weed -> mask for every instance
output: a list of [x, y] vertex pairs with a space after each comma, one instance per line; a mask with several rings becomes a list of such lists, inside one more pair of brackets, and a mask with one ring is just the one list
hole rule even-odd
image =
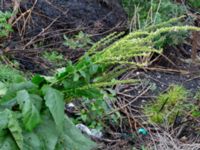
[[160, 94], [155, 102], [151, 104], [146, 106], [144, 110], [145, 114], [148, 115], [150, 114], [149, 118], [151, 122], [158, 123], [162, 123], [166, 122], [170, 124], [172, 124], [175, 120], [177, 116], [178, 115], [183, 111], [184, 105], [183, 105], [185, 101], [187, 98], [187, 92], [182, 86], [174, 85], [173, 85], [168, 92], [164, 94]]
[[89, 35], [85, 34], [85, 33], [81, 31], [76, 35], [74, 36], [76, 37], [68, 38], [65, 34], [64, 37], [65, 42], [64, 40], [64, 45], [67, 46], [72, 49], [82, 48], [83, 49], [88, 49], [92, 44], [93, 46], [93, 43]]
[[[158, 97], [155, 102], [151, 103], [151, 104], [146, 106], [144, 110], [145, 114], [148, 115], [149, 121], [155, 123], [161, 124], [166, 123], [168, 123], [168, 125], [172, 125], [177, 117], [182, 117], [190, 115], [193, 117], [200, 117], [200, 108], [199, 101], [191, 103], [192, 102], [188, 103], [186, 100], [191, 96], [187, 93], [189, 92], [181, 86], [175, 85], [173, 85], [167, 93], [161, 94]], [[198, 94], [199, 93], [195, 94], [198, 95]]]
[[[88, 99], [86, 98], [81, 100], [81, 108], [78, 108], [81, 110], [79, 115], [81, 116], [76, 119], [76, 122], [82, 122], [87, 125], [91, 128], [95, 128], [102, 129], [105, 121], [109, 121], [110, 123], [111, 119], [113, 124], [118, 123], [118, 118], [119, 120], [120, 116], [118, 113], [116, 113], [111, 116], [105, 117], [108, 112], [112, 110], [112, 105], [111, 107], [112, 101], [114, 102], [115, 98], [113, 97], [116, 95], [112, 94], [108, 94], [108, 92], [102, 90], [103, 97], [98, 98], [94, 99]], [[113, 91], [112, 93], [114, 93]]]
[[188, 0], [188, 3], [192, 6], [190, 7], [195, 8], [199, 11], [200, 11], [200, 0]]
[[[130, 31], [134, 31], [140, 29], [144, 29], [150, 26], [159, 24], [168, 20], [175, 17], [179, 17], [185, 14], [185, 7], [181, 5], [170, 0], [122, 0], [122, 3], [129, 16], [130, 20]], [[181, 32], [176, 33], [172, 33], [166, 34], [164, 37], [163, 35], [157, 38], [157, 42], [156, 46], [160, 47], [164, 47], [167, 45], [176, 45], [180, 43], [186, 38], [187, 34], [188, 33], [183, 31]], [[177, 24], [182, 24], [184, 23], [179, 20], [177, 20]]]
[[64, 61], [64, 56], [56, 51], [47, 52], [45, 51], [43, 55], [43, 58], [48, 60], [49, 62], [56, 63], [54, 62], [58, 63]]
[[[89, 100], [86, 104], [89, 110], [86, 114], [86, 119], [90, 112], [99, 119], [100, 115], [108, 111], [101, 108], [104, 103], [105, 97], [105, 89], [114, 85], [119, 84], [130, 83], [134, 84], [138, 82], [134, 80], [125, 80], [119, 81], [114, 79], [126, 72], [129, 68], [138, 67], [142, 67], [149, 64], [149, 60], [145, 61], [143, 64], [132, 61], [132, 58], [138, 56], [145, 57], [155, 52], [159, 53], [163, 52], [159, 49], [156, 49], [155, 44], [156, 43], [155, 38], [161, 35], [169, 32], [191, 30], [200, 30], [199, 28], [187, 26], [186, 27], [177, 26], [171, 27], [159, 28], [153, 32], [149, 30], [133, 32], [126, 36], [111, 44], [109, 44], [117, 39], [122, 35], [114, 33], [103, 39], [97, 43], [82, 57], [75, 63], [69, 61], [66, 67], [59, 73], [52, 77], [46, 78], [39, 75], [34, 76], [31, 81], [27, 81], [18, 83], [14, 83], [8, 86], [6, 92], [4, 92], [0, 101], [0, 131], [1, 135], [0, 142], [0, 147], [3, 149], [54, 149], [66, 149], [88, 150], [93, 148], [95, 144], [80, 133], [64, 113], [64, 102], [69, 102], [78, 98], [84, 98], [86, 101]], [[171, 90], [168, 95], [161, 98], [159, 107], [161, 111], [171, 109], [180, 110], [176, 103], [180, 103], [183, 101], [185, 93], [182, 88], [176, 87]], [[166, 100], [166, 96], [171, 104], [167, 107], [163, 104]], [[103, 46], [108, 46], [101, 51], [98, 50]], [[121, 69], [125, 66], [126, 64], [126, 69]], [[106, 108], [110, 108], [108, 104]], [[176, 95], [179, 93], [179, 97]], [[153, 112], [158, 113], [158, 111]]]
[[170, 0], [160, 0], [162, 1], [156, 0], [122, 0], [122, 3], [130, 18], [134, 17], [133, 18], [137, 28], [144, 28], [150, 25], [155, 24], [153, 25], [164, 22], [172, 18], [173, 17], [178, 17], [184, 14], [185, 13], [185, 9], [182, 5], [175, 3]]
[[7, 18], [8, 19], [11, 17], [12, 13], [8, 12], [4, 12], [0, 11], [0, 38], [5, 37], [7, 37], [9, 33], [13, 31], [12, 28], [12, 26], [7, 22]]
[[16, 83], [21, 82], [25, 80], [24, 75], [19, 71], [6, 65], [0, 64], [0, 69], [1, 67], [0, 72], [0, 81], [8, 84], [9, 83]]
[[187, 109], [189, 113], [190, 111], [191, 116], [194, 117], [200, 117], [200, 91], [197, 91], [194, 97], [194, 101], [195, 100], [192, 104], [188, 104], [186, 107], [186, 111]]

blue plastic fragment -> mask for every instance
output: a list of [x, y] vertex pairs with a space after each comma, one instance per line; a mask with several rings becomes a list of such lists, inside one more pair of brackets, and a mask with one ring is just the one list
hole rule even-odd
[[138, 134], [147, 135], [148, 135], [148, 131], [147, 130], [143, 128], [139, 128], [138, 130]]

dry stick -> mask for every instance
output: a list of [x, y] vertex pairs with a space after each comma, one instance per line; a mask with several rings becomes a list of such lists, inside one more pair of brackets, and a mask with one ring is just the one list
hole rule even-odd
[[190, 72], [185, 70], [178, 70], [174, 69], [162, 68], [156, 67], [158, 68], [154, 67], [146, 67], [146, 70], [157, 71], [171, 73], [169, 72], [173, 73], [177, 73], [186, 74], [184, 75], [189, 74], [190, 74]]
[[194, 63], [197, 57], [197, 48], [198, 40], [197, 42], [198, 36], [198, 32], [197, 31], [193, 31], [192, 35], [193, 34], [192, 48], [192, 60]]
[[185, 81], [183, 83], [189, 82], [193, 80], [195, 80], [199, 78], [200, 78], [200, 75], [196, 76]]
[[127, 109], [124, 109], [124, 113], [125, 113], [128, 119], [128, 121], [131, 131], [131, 133], [135, 133], [133, 131], [133, 126], [132, 125], [130, 115], [129, 117], [128, 112], [129, 108], [125, 108]]
[[[35, 0], [33, 6], [32, 7], [21, 14], [20, 15], [19, 17], [15, 19], [15, 20], [12, 24], [12, 26], [16, 24], [23, 16], [23, 19], [25, 15], [28, 14], [32, 13], [32, 11], [34, 8], [37, 2], [37, 0]], [[30, 15], [27, 16], [30, 17]]]
[[[32, 7], [30, 8], [30, 12], [28, 14], [27, 18], [24, 18], [24, 21], [23, 26], [20, 32], [20, 36], [24, 35], [24, 34], [26, 31], [26, 27], [27, 23], [31, 17], [32, 12], [35, 7], [35, 5], [36, 5], [38, 0], [35, 0]], [[23, 38], [24, 37], [20, 38], [23, 39]]]
[[28, 46], [32, 44], [34, 41], [35, 40], [40, 36], [47, 30], [57, 21], [59, 17], [55, 18], [57, 19], [53, 19], [55, 20], [50, 23], [52, 24], [50, 24], [37, 35], [30, 40], [24, 47], [23, 50]]
[[[61, 34], [65, 34], [78, 31], [83, 30], [89, 29], [91, 26], [86, 26], [88, 27], [84, 27], [73, 29], [62, 29], [54, 31], [44, 33], [43, 35], [45, 35], [59, 31], [67, 31], [62, 33], [57, 33], [52, 35], [45, 38], [43, 39], [48, 39], [53, 37], [56, 36], [60, 35]], [[102, 35], [107, 34], [111, 32], [116, 29], [118, 28], [116, 26], [111, 29], [107, 31], [103, 32], [99, 34], [94, 34], [90, 36], [93, 36]], [[21, 17], [17, 18], [17, 20], [12, 24], [16, 24], [16, 22], [20, 20], [22, 16], [23, 15], [24, 16], [27, 14], [23, 14], [21, 15], [19, 16]], [[30, 10], [29, 10], [24, 13], [29, 13], [32, 11]], [[34, 42], [37, 42], [41, 40], [42, 39], [38, 39]], [[23, 40], [27, 40], [32, 38], [26, 38]], [[20, 43], [24, 41], [22, 41], [17, 42]], [[37, 14], [35, 12], [31, 12], [33, 13]]]
[[130, 105], [144, 94], [152, 87], [150, 86], [147, 88], [136, 97], [131, 101], [128, 103], [112, 111], [105, 115], [110, 115], [126, 107]]
[[167, 86], [169, 85], [165, 83], [160, 81], [160, 80], [157, 79], [149, 76], [145, 78], [148, 78], [154, 81], [159, 83], [161, 85]]
[[17, 14], [18, 10], [20, 6], [20, 0], [12, 0], [14, 4], [13, 9], [13, 13], [11, 17], [9, 18], [8, 23], [11, 24], [12, 24], [12, 23], [14, 20]]

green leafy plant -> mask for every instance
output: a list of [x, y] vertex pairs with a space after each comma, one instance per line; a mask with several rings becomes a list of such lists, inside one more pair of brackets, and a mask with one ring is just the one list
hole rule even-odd
[[64, 99], [63, 94], [59, 91], [47, 85], [42, 86], [42, 88], [32, 82], [29, 81], [25, 82], [18, 83], [13, 84], [9, 87], [7, 92], [1, 100], [0, 110], [0, 116], [1, 124], [0, 131], [1, 135], [0, 142], [0, 147], [2, 150], [33, 149], [47, 149], [58, 150], [67, 148], [70, 149], [83, 149], [87, 150], [94, 147], [94, 143], [84, 137], [74, 126], [68, 118], [64, 114]]
[[1, 67], [0, 72], [0, 81], [6, 83], [6, 84], [13, 83], [21, 82], [25, 80], [24, 74], [21, 72], [7, 65], [0, 64], [0, 69]]
[[188, 0], [188, 3], [192, 6], [190, 7], [195, 8], [199, 11], [200, 11], [200, 0]]
[[[176, 117], [182, 113], [184, 108], [184, 103], [187, 98], [187, 92], [182, 86], [174, 85], [173, 85], [167, 93], [159, 95], [157, 99], [154, 103], [151, 104], [146, 106], [144, 110], [145, 114], [149, 116], [149, 120], [152, 122], [157, 123], [166, 123], [171, 124], [175, 121]], [[150, 117], [149, 115], [150, 113]]]
[[[64, 103], [77, 99], [83, 98], [92, 101], [91, 105], [95, 105], [95, 106], [91, 112], [99, 111], [98, 104], [102, 105], [104, 100], [104, 92], [107, 88], [117, 84], [123, 84], [127, 83], [136, 84], [137, 80], [116, 80], [117, 77], [124, 73], [129, 69], [135, 67], [143, 67], [147, 66], [151, 63], [151, 59], [147, 59], [143, 62], [136, 62], [132, 59], [139, 56], [142, 57], [147, 57], [153, 53], [160, 53], [163, 51], [156, 47], [156, 38], [159, 36], [169, 32], [173, 32], [189, 30], [200, 30], [199, 28], [195, 27], [185, 26], [165, 27], [162, 23], [162, 28], [153, 29], [154, 27], [141, 31], [133, 32], [116, 41], [124, 33], [114, 33], [101, 40], [92, 46], [77, 62], [73, 63], [69, 61], [66, 67], [52, 77], [46, 77], [38, 75], [34, 76], [31, 81], [10, 84], [0, 98], [0, 149], [5, 150], [32, 149], [62, 150], [67, 149], [88, 150], [94, 148], [95, 144], [82, 135], [74, 126], [67, 116], [64, 113]], [[100, 113], [107, 115], [107, 110], [102, 110], [104, 111], [96, 114], [98, 118]], [[113, 109], [108, 106], [105, 108]], [[174, 105], [174, 98], [172, 102]], [[99, 51], [102, 47], [103, 49]]]
[[7, 37], [9, 33], [13, 31], [12, 28], [12, 26], [7, 22], [7, 18], [8, 19], [11, 17], [12, 13], [8, 12], [4, 12], [0, 11], [0, 38], [5, 37]]
[[111, 102], [115, 100], [114, 96], [115, 96], [114, 92], [110, 89], [108, 90], [113, 94], [108, 94], [108, 92], [102, 90], [102, 92], [101, 92], [103, 97], [97, 97], [94, 99], [88, 99], [86, 98], [81, 100], [81, 106], [79, 109], [80, 111], [79, 116], [76, 120], [76, 122], [82, 122], [87, 125], [91, 128], [95, 128], [102, 129], [106, 121], [112, 122], [114, 125], [114, 123], [118, 123], [118, 118], [119, 120], [120, 116], [118, 113], [116, 113], [108, 117], [105, 117], [106, 113], [110, 112], [112, 109], [111, 104], [112, 104]]
[[122, 0], [122, 4], [127, 12], [131, 20], [132, 16], [136, 24], [136, 28], [144, 28], [150, 25], [155, 24], [161, 23], [166, 21], [172, 18], [181, 16], [185, 14], [185, 8], [181, 4], [175, 3], [171, 0], [128, 0]]
[[[185, 6], [182, 5], [171, 0], [122, 0], [122, 3], [124, 7], [128, 14], [130, 22], [129, 24], [130, 26], [130, 31], [134, 31], [135, 30], [148, 28], [149, 26], [156, 25], [169, 20], [170, 19], [175, 17], [179, 17], [184, 15], [186, 11], [185, 10]], [[176, 45], [182, 42], [187, 36], [187, 32], [181, 31], [182, 32], [174, 33], [170, 33], [163, 35], [159, 37], [158, 38], [157, 46], [161, 47], [165, 47], [167, 45]], [[182, 25], [185, 24], [183, 21], [177, 19], [176, 24]]]
[[194, 101], [195, 100], [193, 103], [189, 104], [187, 104], [189, 105], [185, 108], [189, 111], [187, 112], [191, 112], [189, 113], [194, 117], [200, 117], [200, 91], [197, 91], [194, 97]]
[[197, 101], [197, 102], [191, 102], [186, 101], [188, 100], [190, 96], [188, 93], [188, 91], [181, 86], [177, 85], [172, 85], [168, 92], [167, 93], [161, 94], [158, 97], [155, 102], [152, 103], [146, 106], [144, 110], [145, 113], [148, 117], [150, 122], [156, 123], [160, 124], [167, 123], [170, 125], [172, 125], [175, 121], [175, 120], [178, 116], [181, 117], [187, 116], [189, 114], [193, 117], [200, 117], [200, 108], [198, 100]]
[[75, 49], [79, 48], [88, 49], [92, 44], [93, 46], [93, 43], [89, 35], [85, 34], [85, 33], [81, 31], [76, 35], [74, 36], [76, 37], [68, 38], [65, 34], [64, 37], [65, 42], [64, 40], [64, 45], [70, 47], [68, 48]]
[[65, 61], [64, 56], [56, 51], [53, 51], [49, 52], [45, 51], [43, 55], [43, 58], [47, 60], [52, 63], [56, 63], [58, 67], [59, 66], [61, 65], [64, 64]]

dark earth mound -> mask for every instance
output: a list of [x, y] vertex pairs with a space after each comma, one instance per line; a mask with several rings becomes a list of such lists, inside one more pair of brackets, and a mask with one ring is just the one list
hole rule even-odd
[[120, 5], [117, 0], [107, 2], [103, 0], [38, 0], [37, 2], [34, 0], [28, 0], [30, 1], [25, 1], [21, 3], [21, 8], [22, 12], [32, 9], [31, 20], [28, 25], [29, 26], [28, 30], [25, 34], [25, 37], [28, 37], [36, 35], [46, 28], [51, 24], [52, 24], [48, 30], [52, 30], [53, 31], [69, 29], [74, 30], [76, 29], [83, 30], [88, 33], [93, 34], [97, 34], [109, 31], [116, 27], [121, 28], [126, 22], [126, 15], [124, 11]]
[[[80, 50], [73, 50], [63, 46], [63, 35], [66, 35], [68, 37], [75, 35], [81, 31], [89, 34], [94, 41], [96, 41], [114, 31], [121, 31], [126, 30], [127, 20], [127, 16], [125, 12], [121, 6], [118, 0], [50, 0], [25, 0], [20, 2], [19, 10], [13, 24], [14, 31], [11, 35], [9, 39], [4, 40], [3, 46], [2, 48], [7, 50], [8, 55], [12, 55], [9, 57], [16, 60], [19, 62], [22, 69], [29, 70], [32, 72], [44, 74], [48, 68], [42, 67], [43, 62], [38, 58], [38, 54], [44, 51], [54, 49], [63, 53], [65, 53], [67, 58], [71, 59], [73, 57], [71, 53], [73, 51], [77, 54], [82, 55], [86, 49]], [[0, 10], [12, 10], [15, 5], [11, 0], [2, 0], [0, 6]]]

